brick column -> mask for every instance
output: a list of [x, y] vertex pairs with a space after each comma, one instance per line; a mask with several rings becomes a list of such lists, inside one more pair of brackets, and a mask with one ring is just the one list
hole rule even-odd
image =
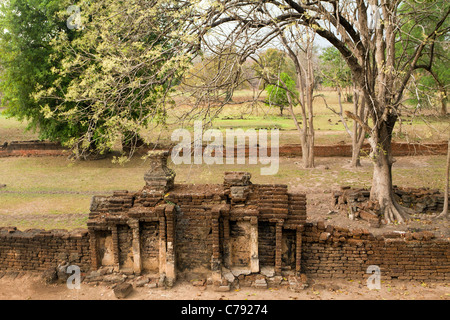
[[166, 224], [165, 217], [163, 216], [159, 216], [159, 274], [165, 274], [166, 270]]
[[211, 266], [213, 271], [218, 270], [220, 270], [220, 253], [219, 232], [219, 214], [217, 213], [212, 213], [211, 223], [212, 235], [212, 266]]
[[91, 258], [91, 266], [93, 270], [97, 270], [100, 266], [97, 244], [97, 238], [94, 230], [90, 230], [88, 231], [89, 235], [90, 254]]
[[175, 256], [175, 207], [172, 205], [168, 205], [165, 207], [166, 225], [166, 262], [165, 269], [167, 282], [168, 286], [172, 287], [176, 279]]
[[221, 271], [220, 248], [219, 224], [220, 212], [220, 207], [215, 207], [211, 209], [210, 219], [212, 238], [212, 251], [211, 264], [212, 278], [214, 282], [221, 280]]
[[223, 217], [223, 262], [226, 267], [229, 268], [231, 267], [231, 254], [230, 233], [230, 226], [229, 215]]
[[277, 275], [281, 275], [281, 271], [282, 261], [281, 257], [282, 255], [282, 229], [283, 223], [284, 222], [280, 221], [276, 223], [276, 232], [275, 236], [276, 240], [275, 257], [275, 274]]

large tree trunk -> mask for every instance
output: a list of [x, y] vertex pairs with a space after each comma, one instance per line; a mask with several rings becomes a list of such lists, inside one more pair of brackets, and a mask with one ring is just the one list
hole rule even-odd
[[390, 117], [390, 119], [386, 121], [382, 121], [369, 140], [371, 147], [371, 154], [374, 164], [373, 178], [370, 199], [379, 203], [381, 213], [387, 223], [400, 223], [404, 222], [410, 218], [409, 213], [412, 212], [408, 209], [399, 205], [394, 198], [392, 178], [392, 166], [395, 161], [392, 156], [391, 147], [391, 135], [395, 121], [395, 117]]

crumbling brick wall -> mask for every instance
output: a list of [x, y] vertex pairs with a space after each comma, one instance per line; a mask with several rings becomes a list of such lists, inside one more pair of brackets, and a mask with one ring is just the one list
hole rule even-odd
[[400, 233], [388, 233], [378, 236], [374, 236], [366, 230], [351, 230], [339, 227], [327, 226], [322, 222], [317, 223], [309, 223], [305, 225], [302, 259], [302, 271], [311, 276], [322, 278], [335, 278], [356, 279], [367, 278], [366, 270], [371, 264], [380, 267], [382, 279], [390, 279], [449, 282], [450, 278], [450, 239], [434, 239], [432, 232]]
[[165, 201], [176, 204], [177, 208], [175, 221], [176, 225], [175, 241], [176, 243], [176, 261], [178, 270], [185, 271], [190, 269], [205, 270], [210, 270], [213, 240], [211, 220], [211, 210], [213, 205], [219, 205], [226, 198], [220, 194], [221, 188], [217, 185], [204, 186], [202, 189], [192, 185], [181, 186], [177, 185], [165, 198]]
[[0, 145], [0, 157], [21, 156], [57, 156], [68, 155], [68, 149], [63, 147], [60, 143], [47, 141], [32, 140], [30, 141], [16, 141], [6, 142], [2, 145]]
[[[144, 265], [153, 257], [157, 262], [152, 270], [169, 277], [169, 273], [173, 275], [169, 282], [174, 281], [176, 272], [221, 273], [221, 268], [243, 268], [252, 272], [258, 272], [260, 265], [273, 268], [278, 276], [287, 265], [295, 271], [300, 272], [301, 240], [300, 228], [306, 221], [306, 195], [289, 193], [286, 185], [259, 185], [250, 183], [250, 174], [245, 172], [226, 172], [223, 185], [178, 185], [173, 183], [174, 172], [166, 168], [167, 153], [154, 153], [152, 169], [145, 174], [146, 186], [138, 192], [117, 191], [111, 196], [97, 196], [93, 198], [88, 224], [91, 244], [91, 260], [93, 269], [106, 266], [102, 247], [105, 233], [112, 238], [112, 244], [107, 252], [112, 251], [107, 267], [112, 265], [116, 270], [132, 269], [136, 274], [150, 269]], [[152, 246], [145, 247], [146, 237], [144, 225], [152, 222], [159, 235], [152, 238]], [[284, 232], [290, 232], [289, 245], [283, 245], [283, 241], [287, 242]]]
[[258, 253], [260, 261], [260, 266], [271, 266], [275, 264], [276, 237], [276, 224], [268, 222], [259, 222], [258, 225]]
[[[378, 236], [374, 236], [366, 230], [353, 230], [320, 223], [306, 223], [303, 232], [302, 247], [301, 272], [305, 273], [312, 278], [323, 278], [362, 279], [367, 278], [366, 269], [371, 265], [380, 266], [382, 279], [450, 282], [450, 241], [446, 239], [435, 239], [431, 232], [401, 233], [388, 233]], [[0, 228], [0, 270], [43, 271], [66, 262], [77, 265], [84, 271], [88, 271], [90, 267], [89, 238], [87, 230], [71, 232], [32, 230], [22, 232], [14, 228]], [[285, 231], [285, 238], [283, 242], [283, 266], [292, 266], [294, 261], [288, 259], [289, 254], [287, 248], [293, 244], [292, 235]], [[204, 266], [208, 269], [207, 260], [204, 257]]]
[[63, 230], [54, 230], [50, 231], [38, 230], [30, 230], [22, 232], [13, 227], [0, 228], [0, 270], [44, 271], [50, 268], [54, 268], [59, 264], [69, 263], [79, 266], [82, 271], [90, 270], [89, 241], [87, 230], [77, 230], [70, 232]]
[[141, 223], [140, 229], [141, 231], [141, 250], [143, 265], [143, 269], [153, 272], [157, 272], [159, 265], [158, 245], [159, 233], [159, 225], [155, 222], [149, 222], [145, 223]]
[[[0, 157], [21, 156], [57, 156], [68, 155], [69, 150], [56, 142], [34, 140], [30, 141], [16, 141], [6, 142], [0, 145]], [[393, 156], [437, 155], [447, 155], [448, 142], [426, 143], [418, 143], [392, 142], [392, 152]], [[352, 148], [351, 144], [342, 143], [333, 145], [314, 145], [314, 154], [318, 157], [352, 157]], [[285, 157], [298, 157], [302, 156], [302, 148], [300, 144], [286, 144], [279, 146], [279, 155]], [[149, 145], [140, 146], [134, 151], [138, 154], [145, 154], [149, 151], [165, 147], [159, 145], [151, 144]], [[370, 151], [370, 144], [363, 144], [361, 154], [368, 155]], [[249, 156], [249, 148], [247, 145], [244, 149], [245, 158]], [[234, 149], [234, 154], [237, 154], [238, 147]], [[128, 152], [129, 148], [125, 146], [124, 151]], [[223, 156], [226, 157], [226, 150], [223, 150]], [[267, 153], [270, 157], [270, 148]]]
[[[347, 216], [352, 220], [358, 218], [368, 221], [374, 227], [379, 227], [381, 219], [380, 207], [377, 201], [370, 201], [370, 189], [358, 188], [352, 188], [349, 186], [342, 186], [339, 191], [333, 192], [331, 199], [331, 205], [342, 214]], [[393, 192], [396, 201], [401, 205], [413, 209], [416, 213], [423, 214], [430, 214], [442, 212], [444, 203], [444, 194], [437, 189], [421, 188], [401, 188], [394, 185]]]

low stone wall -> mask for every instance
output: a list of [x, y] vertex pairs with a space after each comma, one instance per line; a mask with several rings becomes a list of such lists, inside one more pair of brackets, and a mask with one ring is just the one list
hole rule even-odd
[[[417, 143], [413, 143], [391, 142], [393, 156], [412, 156], [435, 155], [446, 155], [448, 146], [447, 142], [435, 143], [427, 143], [421, 144]], [[318, 157], [352, 157], [352, 146], [349, 144], [336, 144], [334, 145], [314, 145], [314, 155]], [[302, 155], [301, 145], [297, 144], [290, 144], [288, 145], [281, 145], [279, 150], [280, 156], [293, 157], [298, 157]], [[370, 151], [370, 144], [364, 144], [361, 149], [361, 155], [368, 155]]]
[[2, 227], [0, 230], [0, 270], [29, 271], [44, 271], [51, 268], [55, 268], [60, 264], [73, 264], [79, 266], [82, 271], [87, 271], [90, 269], [89, 238], [87, 230], [75, 230], [71, 232], [64, 230], [52, 230], [48, 231], [37, 229], [32, 229], [24, 231], [17, 230], [15, 227]]
[[[302, 232], [301, 272], [312, 278], [367, 279], [367, 267], [374, 264], [380, 268], [382, 280], [392, 279], [422, 281], [450, 282], [450, 239], [435, 239], [431, 232], [401, 233], [388, 233], [378, 236], [374, 236], [366, 230], [359, 229], [355, 230], [328, 225], [321, 221], [313, 223], [306, 223]], [[91, 269], [89, 245], [89, 236], [86, 229], [72, 232], [56, 230], [47, 231], [36, 230], [21, 231], [11, 228], [0, 228], [0, 271], [44, 271], [65, 263], [78, 265], [84, 273]], [[186, 260], [197, 260], [200, 264], [208, 259], [202, 259], [202, 255], [211, 253], [211, 249], [197, 247], [196, 244], [203, 234], [195, 228], [191, 228], [191, 240], [185, 240], [187, 246], [191, 242], [194, 249]], [[266, 263], [271, 260], [260, 260], [266, 262], [261, 265], [261, 275], [269, 274], [268, 281], [271, 285], [276, 285], [273, 270]], [[241, 286], [251, 285], [260, 278], [254, 274], [236, 276]], [[289, 244], [289, 234], [285, 233], [283, 240], [283, 260]], [[189, 270], [198, 269], [199, 264], [194, 264]], [[262, 238], [270, 237], [270, 232], [262, 235]], [[204, 263], [203, 268], [208, 270], [208, 264]], [[268, 226], [263, 226], [260, 231], [264, 230]], [[279, 285], [283, 278], [278, 278]], [[282, 266], [289, 266], [288, 262]], [[189, 238], [188, 233], [184, 237]]]
[[67, 155], [67, 149], [63, 147], [59, 143], [46, 141], [33, 140], [31, 141], [17, 141], [5, 142], [0, 148], [0, 157], [28, 156], [58, 156]]
[[356, 279], [367, 278], [367, 268], [371, 265], [375, 265], [380, 268], [382, 280], [390, 279], [446, 282], [450, 281], [450, 239], [434, 239], [432, 232], [400, 233], [388, 233], [378, 236], [374, 236], [366, 230], [354, 230], [326, 225], [322, 222], [305, 224], [304, 243], [302, 250], [302, 269], [308, 276], [322, 278], [335, 278]]
[[[46, 141], [37, 141], [17, 141], [7, 142], [0, 146], [0, 157], [25, 156], [62, 156], [68, 154], [68, 149], [62, 147], [59, 143]], [[447, 142], [437, 143], [426, 143], [422, 144], [416, 143], [408, 143], [392, 142], [392, 148], [393, 156], [439, 155], [446, 155], [448, 146]], [[314, 154], [318, 157], [352, 157], [352, 146], [349, 144], [336, 144], [334, 145], [314, 145]], [[279, 155], [283, 157], [302, 157], [302, 148], [300, 144], [287, 144], [279, 146]], [[166, 147], [157, 145], [152, 145], [148, 146], [142, 146], [136, 149], [136, 154], [145, 154], [149, 151], [155, 150], [166, 149]], [[370, 145], [364, 144], [362, 148], [361, 154], [368, 154], [370, 151]], [[244, 151], [246, 158], [249, 154], [249, 149], [247, 145]], [[224, 150], [222, 155], [226, 156], [226, 150]], [[270, 157], [270, 148], [267, 153]], [[235, 154], [237, 154], [237, 149], [234, 150]]]

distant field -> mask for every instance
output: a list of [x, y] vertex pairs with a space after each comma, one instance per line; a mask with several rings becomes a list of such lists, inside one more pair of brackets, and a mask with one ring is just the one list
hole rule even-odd
[[[280, 129], [280, 144], [300, 143], [299, 137], [293, 121], [286, 110], [281, 117], [279, 108], [266, 106], [262, 103], [253, 104], [249, 102], [232, 104], [225, 106], [213, 121], [213, 128], [224, 130], [232, 128], [251, 129], [271, 129], [276, 128]], [[427, 142], [446, 141], [450, 126], [450, 117], [422, 116], [408, 116], [406, 112], [401, 122], [397, 123], [393, 134], [396, 141]], [[315, 112], [314, 119], [314, 125], [316, 132], [315, 143], [319, 145], [333, 144], [343, 142], [350, 143], [351, 139], [344, 127], [339, 116], [328, 110], [322, 98], [315, 100], [314, 108]], [[180, 122], [176, 116], [188, 110], [189, 106], [176, 106], [168, 111], [169, 115], [168, 124], [144, 130], [143, 134], [150, 142], [171, 143], [170, 135], [175, 129], [180, 128]], [[6, 119], [4, 115], [0, 115], [0, 143], [13, 140], [24, 140], [37, 139], [38, 134], [25, 130], [27, 124], [13, 119]], [[321, 95], [326, 99], [328, 106], [338, 110], [338, 100], [337, 93], [333, 91], [323, 91], [315, 93]], [[240, 102], [252, 99], [252, 90], [242, 90], [235, 93], [233, 101]], [[302, 122], [300, 108], [296, 106], [294, 110], [297, 115], [299, 122]], [[344, 110], [353, 110], [352, 103], [343, 103]], [[192, 124], [187, 124], [186, 129], [192, 129]], [[348, 125], [352, 129], [353, 122], [349, 121]], [[213, 113], [218, 110], [212, 110]]]
[[[213, 121], [213, 128], [223, 130], [232, 128], [251, 129], [265, 129], [278, 128], [280, 132], [280, 144], [300, 143], [299, 136], [293, 121], [285, 109], [283, 117], [280, 113], [279, 108], [266, 106], [262, 103], [239, 103], [252, 98], [252, 90], [241, 90], [236, 93], [233, 99], [236, 103], [225, 106]], [[393, 137], [394, 141], [419, 142], [427, 143], [447, 140], [447, 136], [450, 129], [450, 116], [440, 117], [432, 115], [422, 116], [413, 116], [413, 110], [404, 110], [404, 115], [394, 128]], [[320, 145], [334, 144], [343, 142], [351, 144], [351, 139], [345, 130], [340, 117], [327, 108], [322, 98], [315, 99], [314, 110], [315, 144]], [[174, 129], [179, 128], [180, 124], [175, 117], [169, 117], [169, 123], [165, 128], [147, 132], [145, 136], [155, 142], [170, 143], [170, 134]], [[315, 94], [322, 95], [326, 100], [329, 107], [338, 110], [338, 97], [335, 91], [322, 91]], [[176, 106], [172, 114], [181, 114], [190, 107], [184, 106]], [[296, 106], [294, 110], [300, 123], [302, 122], [300, 108]], [[350, 103], [343, 103], [344, 110], [352, 111], [354, 106]], [[349, 120], [348, 127], [353, 128], [353, 121]], [[192, 129], [190, 124], [185, 128]]]

